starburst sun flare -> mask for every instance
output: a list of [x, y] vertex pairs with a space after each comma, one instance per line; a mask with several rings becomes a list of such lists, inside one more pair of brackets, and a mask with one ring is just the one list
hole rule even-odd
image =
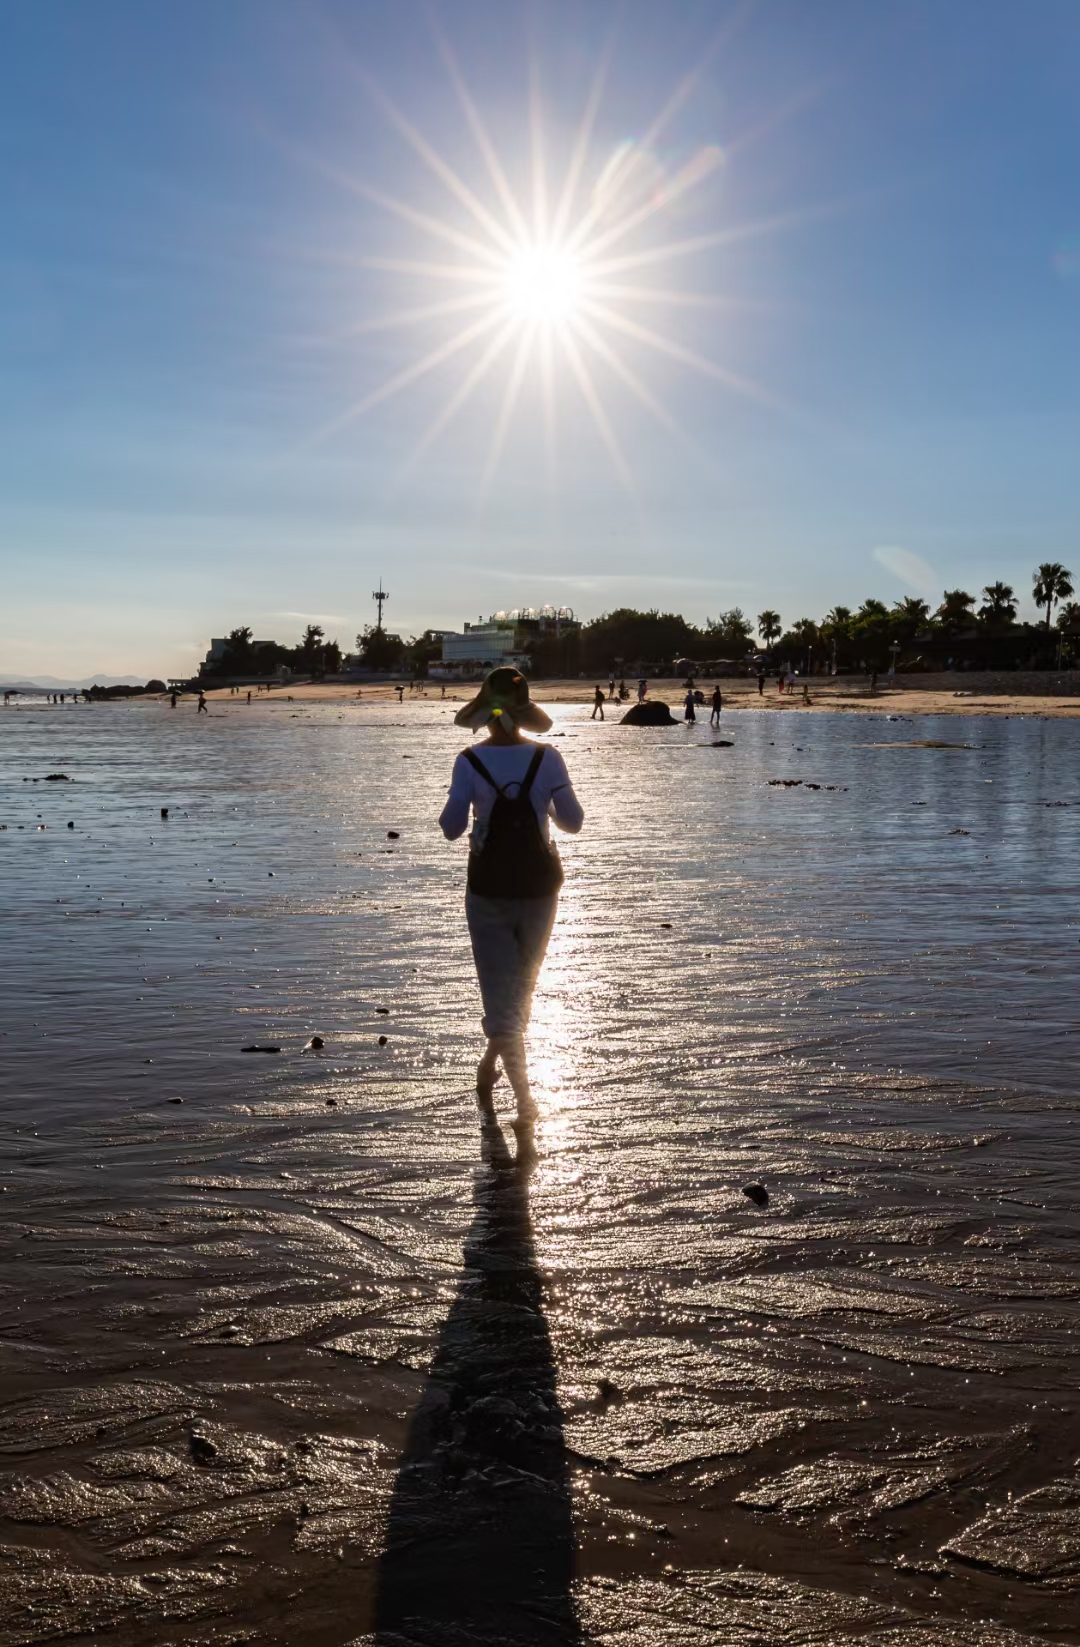
[[439, 215], [349, 176], [341, 181], [438, 250], [438, 255], [365, 255], [360, 265], [417, 281], [425, 301], [364, 323], [356, 330], [371, 332], [450, 322], [449, 334], [365, 395], [329, 427], [336, 430], [454, 361], [461, 371], [449, 395], [418, 441], [412, 462], [433, 445], [485, 381], [500, 373], [502, 389], [492, 427], [481, 492], [493, 479], [524, 388], [532, 380], [539, 385], [549, 463], [555, 450], [556, 380], [565, 377], [586, 406], [603, 444], [628, 488], [631, 474], [608, 406], [613, 386], [627, 393], [671, 432], [679, 426], [638, 370], [642, 357], [664, 357], [739, 393], [764, 398], [763, 391], [639, 316], [653, 308], [707, 308], [724, 301], [715, 293], [639, 282], [639, 275], [776, 225], [733, 227], [671, 237], [672, 209], [724, 163], [720, 146], [706, 145], [674, 168], [661, 163], [658, 146], [664, 130], [694, 88], [694, 74], [683, 81], [639, 139], [621, 143], [603, 160], [593, 154], [593, 138], [608, 63], [600, 63], [559, 190], [552, 192], [538, 96], [533, 86], [530, 107], [531, 184], [518, 192], [445, 41], [442, 54], [483, 171], [468, 181], [374, 83], [364, 77], [367, 88], [406, 143], [449, 196], [447, 215]]
[[504, 274], [507, 305], [525, 322], [540, 325], [552, 325], [571, 321], [584, 294], [582, 270], [574, 253], [555, 242], [524, 243], [508, 260]]

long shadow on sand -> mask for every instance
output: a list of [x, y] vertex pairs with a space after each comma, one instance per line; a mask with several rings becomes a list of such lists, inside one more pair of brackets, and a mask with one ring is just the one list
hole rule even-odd
[[444, 1326], [419, 1406], [411, 1424], [390, 1507], [386, 1548], [379, 1565], [375, 1620], [378, 1647], [463, 1647], [467, 1644], [577, 1644], [582, 1641], [571, 1598], [575, 1546], [570, 1489], [551, 1341], [545, 1317], [528, 1202], [528, 1159], [514, 1160], [492, 1115], [481, 1133], [483, 1166], [477, 1180], [475, 1217], [464, 1247], [464, 1275]]

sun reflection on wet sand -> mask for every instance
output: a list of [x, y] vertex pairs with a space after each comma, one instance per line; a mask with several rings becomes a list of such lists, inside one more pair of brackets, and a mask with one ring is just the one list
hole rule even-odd
[[[125, 1647], [240, 1639], [345, 1645], [374, 1630], [388, 1510], [426, 1502], [463, 1535], [474, 1513], [512, 1530], [535, 1492], [559, 1522], [561, 1615], [586, 1637], [652, 1645], [660, 1627], [692, 1647], [716, 1641], [1065, 1643], [1075, 1634], [1076, 1555], [1077, 1111], [1072, 1060], [1078, 976], [1071, 898], [1080, 867], [1069, 807], [1080, 801], [1070, 724], [970, 721], [963, 766], [929, 750], [868, 749], [852, 722], [740, 716], [726, 751], [682, 731], [644, 735], [563, 712], [556, 725], [589, 822], [565, 847], [567, 887], [537, 999], [529, 1046], [543, 1118], [528, 1186], [504, 1172], [509, 1132], [483, 1142], [471, 1083], [479, 1046], [477, 991], [461, 913], [463, 863], [433, 826], [459, 737], [435, 703], [355, 712], [275, 705], [188, 721], [147, 707], [6, 721], [0, 773], [6, 913], [20, 984], [0, 998], [5, 1277], [0, 1324], [0, 1642], [5, 1647], [111, 1631]], [[490, 1434], [467, 1417], [504, 1377], [520, 1383]], [[548, 1462], [550, 1488], [506, 1484], [532, 1447]], [[809, 795], [768, 786], [789, 774], [848, 786]], [[60, 797], [21, 780], [63, 768], [76, 779]], [[525, 1364], [543, 1366], [547, 1403], [532, 1404]], [[454, 1621], [436, 1617], [426, 1639], [445, 1647]]]

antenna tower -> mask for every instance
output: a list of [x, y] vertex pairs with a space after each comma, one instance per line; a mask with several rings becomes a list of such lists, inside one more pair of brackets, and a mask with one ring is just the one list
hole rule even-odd
[[380, 578], [380, 583], [378, 589], [372, 593], [372, 598], [376, 602], [378, 611], [377, 628], [379, 632], [382, 632], [383, 624], [382, 619], [383, 605], [389, 598], [388, 592], [383, 589]]

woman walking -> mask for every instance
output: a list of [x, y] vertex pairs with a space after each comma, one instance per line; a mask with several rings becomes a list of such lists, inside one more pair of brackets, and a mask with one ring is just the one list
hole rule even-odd
[[546, 732], [553, 723], [530, 699], [528, 683], [517, 670], [505, 666], [491, 672], [476, 697], [455, 715], [455, 724], [489, 733], [482, 743], [457, 755], [440, 825], [447, 839], [456, 840], [465, 830], [472, 810], [466, 915], [483, 1005], [482, 1027], [488, 1043], [477, 1069], [476, 1086], [481, 1105], [489, 1109], [500, 1061], [517, 1099], [516, 1129], [529, 1130], [538, 1115], [528, 1081], [524, 1040], [535, 986], [555, 917], [563, 870], [548, 834], [549, 814], [563, 831], [578, 833], [584, 817], [560, 753], [522, 736], [522, 730]]

